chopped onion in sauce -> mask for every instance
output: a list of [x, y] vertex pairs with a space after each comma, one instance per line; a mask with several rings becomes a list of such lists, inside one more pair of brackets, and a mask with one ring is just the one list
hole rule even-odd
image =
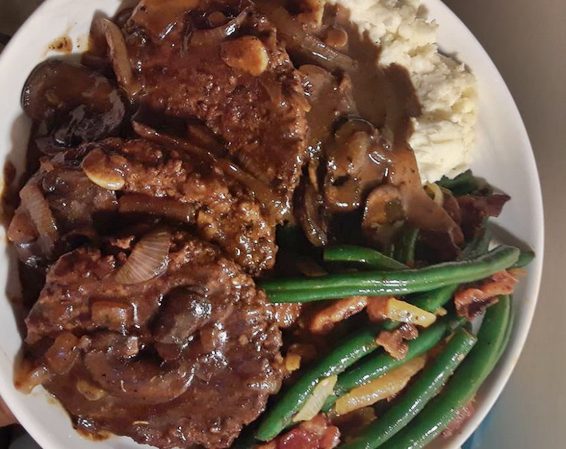
[[150, 233], [142, 238], [136, 245], [132, 251], [125, 264], [116, 273], [115, 280], [122, 284], [135, 284], [145, 282], [163, 274], [167, 270], [169, 259], [168, 257], [171, 240], [171, 236], [170, 232], [163, 230], [159, 230]]

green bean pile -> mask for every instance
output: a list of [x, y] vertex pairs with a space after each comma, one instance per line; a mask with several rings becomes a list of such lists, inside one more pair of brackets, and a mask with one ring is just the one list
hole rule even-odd
[[[484, 220], [484, 227], [466, 244], [457, 260], [422, 267], [417, 264], [418, 229], [404, 228], [399, 240], [401, 244], [386, 255], [371, 248], [350, 245], [330, 246], [318, 255], [328, 274], [312, 277], [272, 278], [259, 283], [272, 303], [305, 303], [338, 299], [354, 296], [394, 296], [429, 313], [445, 312], [428, 328], [420, 329], [418, 337], [408, 343], [403, 359], [394, 358], [377, 343], [376, 336], [382, 331], [392, 331], [402, 324], [391, 320], [375, 323], [364, 321], [355, 332], [340, 339], [334, 348], [298, 373], [295, 381], [274, 399], [257, 426], [235, 445], [240, 448], [251, 448], [258, 444], [271, 441], [294, 424], [293, 419], [313, 394], [320, 381], [331, 376], [337, 376], [331, 394], [326, 397], [321, 411], [331, 417], [337, 401], [352, 391], [380, 378], [416, 358], [432, 353], [433, 362], [426, 363], [422, 372], [417, 374], [392, 403], [380, 412], [379, 418], [339, 445], [337, 449], [422, 449], [447, 428], [459, 411], [471, 401], [502, 355], [509, 340], [512, 322], [512, 302], [510, 296], [500, 296], [493, 306], [488, 307], [477, 333], [473, 334], [467, 320], [457, 316], [451, 301], [461, 285], [481, 281], [501, 271], [524, 267], [534, 259], [534, 252], [506, 245], [489, 249], [492, 239]], [[452, 180], [444, 179], [438, 184], [458, 196], [478, 190], [479, 182], [469, 171]]]

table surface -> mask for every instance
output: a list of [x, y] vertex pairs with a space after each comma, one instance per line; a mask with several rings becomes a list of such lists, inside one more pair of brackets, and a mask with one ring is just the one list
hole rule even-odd
[[[566, 328], [561, 321], [566, 315], [566, 302], [562, 297], [562, 276], [565, 272], [563, 256], [566, 252], [566, 238], [562, 232], [566, 221], [566, 202], [564, 189], [566, 172], [566, 45], [566, 2], [562, 0], [444, 0], [471, 30], [489, 53], [505, 79], [520, 109], [532, 142], [540, 174], [544, 198], [546, 229], [545, 267], [539, 304], [529, 339], [517, 368], [484, 429], [480, 445], [481, 449], [562, 449], [566, 446], [566, 361], [563, 352], [563, 344], [566, 340]], [[0, 0], [0, 32], [11, 34], [41, 0]]]

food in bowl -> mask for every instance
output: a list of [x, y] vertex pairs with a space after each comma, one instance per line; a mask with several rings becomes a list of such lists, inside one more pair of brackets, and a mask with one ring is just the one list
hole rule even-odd
[[[110, 432], [159, 447], [315, 447], [421, 447], [445, 429], [452, 429], [499, 358], [509, 337], [510, 295], [530, 254], [505, 245], [489, 251], [488, 216], [497, 216], [508, 199], [469, 173], [439, 180], [439, 174], [455, 174], [465, 166], [475, 112], [473, 77], [461, 66], [439, 55], [433, 43], [411, 43], [406, 53], [431, 61], [432, 73], [452, 84], [451, 95], [435, 103], [420, 64], [404, 64], [392, 31], [362, 33], [355, 7], [315, 2], [142, 1], [110, 18], [94, 18], [90, 46], [80, 65], [50, 60], [39, 65], [27, 80], [22, 97], [23, 109], [34, 121], [28, 157], [29, 170], [8, 234], [21, 259], [25, 297], [30, 299], [24, 359], [17, 380], [22, 389], [41, 384], [61, 402], [80, 431], [96, 436]], [[399, 18], [399, 30], [429, 26], [412, 1], [399, 10], [386, 1], [376, 5]], [[477, 336], [467, 326], [488, 309]], [[451, 159], [421, 155], [448, 150]]]

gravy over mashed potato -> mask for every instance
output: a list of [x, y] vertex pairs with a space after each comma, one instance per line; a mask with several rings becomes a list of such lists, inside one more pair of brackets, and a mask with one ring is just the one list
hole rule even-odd
[[441, 54], [436, 43], [436, 22], [427, 19], [426, 11], [420, 0], [329, 0], [329, 3], [340, 4], [350, 10], [350, 18], [359, 28], [360, 32], [364, 33], [381, 48], [379, 64], [386, 65], [394, 63], [404, 66], [409, 72], [422, 108], [422, 115], [413, 119], [414, 131], [409, 141], [415, 153], [423, 182], [435, 182], [443, 176], [453, 177], [466, 169], [470, 163], [475, 137], [474, 131], [477, 112], [477, 103], [475, 78], [464, 65], [452, 58]]

